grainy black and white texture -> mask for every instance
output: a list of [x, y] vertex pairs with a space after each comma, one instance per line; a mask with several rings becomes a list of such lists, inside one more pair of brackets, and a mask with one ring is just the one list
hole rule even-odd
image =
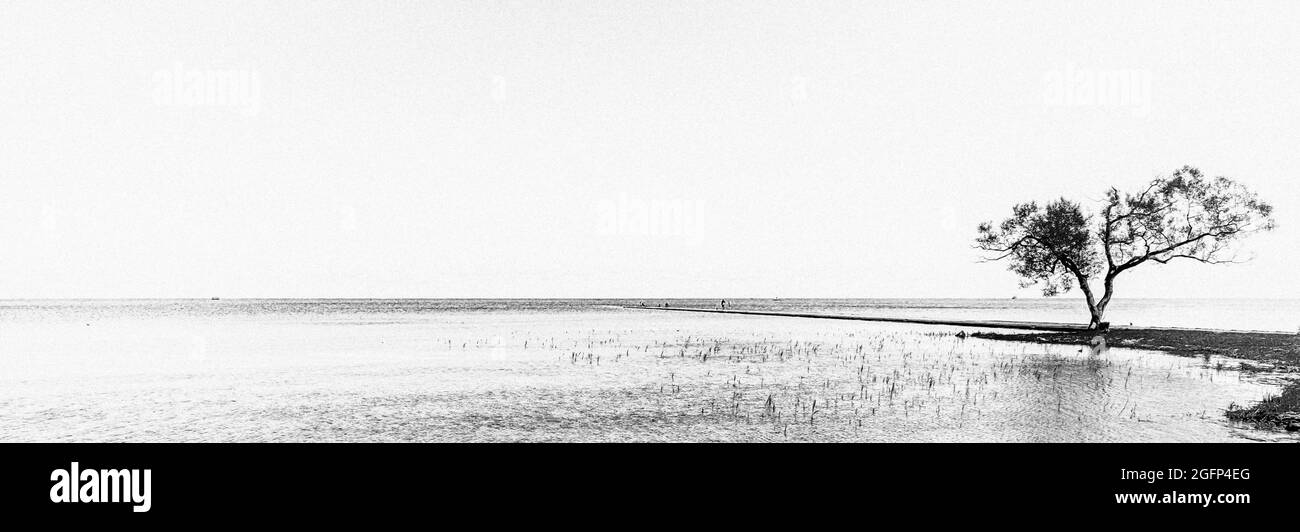
[[[1211, 346], [1133, 331], [1174, 327], [1295, 333], [1300, 326], [1300, 188], [1296, 184], [1300, 70], [1296, 3], [788, 2], [198, 2], [85, 3], [57, 0], [5, 2], [0, 18], [0, 441], [1219, 441], [1293, 439], [1292, 435], [1228, 417], [1290, 388], [1281, 371], [1300, 365], [1300, 351], [1289, 337], [1247, 337]], [[970, 336], [988, 321], [1047, 322], [1129, 329], [1105, 350], [1089, 339]], [[949, 325], [654, 311], [651, 307], [725, 308], [731, 310], [946, 320]], [[1286, 427], [1290, 406], [1279, 405], [1270, 426]]]

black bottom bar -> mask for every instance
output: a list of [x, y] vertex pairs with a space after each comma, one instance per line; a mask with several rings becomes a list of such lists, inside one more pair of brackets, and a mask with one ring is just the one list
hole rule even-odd
[[[574, 445], [274, 444], [8, 444], [0, 446], [4, 472], [0, 504], [6, 516], [25, 515], [46, 519], [85, 517], [106, 521], [194, 523], [196, 518], [254, 519], [269, 516], [309, 523], [348, 517], [415, 518], [449, 526], [454, 522], [496, 523], [501, 520], [583, 518], [610, 511], [627, 514], [630, 525], [707, 515], [720, 523], [787, 518], [818, 520], [849, 516], [876, 524], [876, 517], [934, 520], [968, 517], [996, 525], [1023, 513], [1053, 513], [1077, 519], [1115, 516], [1201, 519], [1215, 516], [1286, 515], [1292, 512], [1300, 470], [1293, 446], [1228, 444], [1046, 445], [925, 444], [809, 445]], [[73, 461], [82, 475], [87, 471], [150, 470], [147, 513], [132, 510], [144, 502], [52, 502], [58, 469], [70, 473]], [[1140, 497], [1155, 493], [1155, 501], [1117, 503], [1117, 497]], [[1212, 499], [1207, 507], [1199, 498], [1207, 493]]]

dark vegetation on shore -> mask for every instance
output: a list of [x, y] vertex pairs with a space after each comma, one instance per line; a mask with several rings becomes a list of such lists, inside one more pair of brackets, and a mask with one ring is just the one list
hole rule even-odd
[[[1300, 375], [1300, 334], [1267, 333], [1228, 331], [1222, 332], [1179, 329], [1133, 329], [1115, 328], [1106, 333], [1107, 346], [1165, 351], [1180, 356], [1208, 356], [1216, 355], [1247, 360], [1255, 363], [1242, 363], [1239, 369], [1246, 371], [1262, 371]], [[1253, 423], [1262, 428], [1283, 427], [1290, 431], [1300, 430], [1300, 377], [1289, 379], [1289, 383], [1280, 394], [1268, 396], [1255, 405], [1243, 406], [1235, 404], [1229, 405], [1225, 413], [1229, 419]], [[987, 339], [1039, 343], [1088, 345], [1096, 334], [1089, 331], [1051, 333], [1009, 333], [977, 332], [971, 336]]]

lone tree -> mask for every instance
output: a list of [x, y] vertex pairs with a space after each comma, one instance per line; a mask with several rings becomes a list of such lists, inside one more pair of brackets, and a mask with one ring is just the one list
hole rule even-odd
[[[1158, 177], [1137, 194], [1122, 193], [1114, 188], [1108, 190], [1096, 224], [1079, 204], [1062, 198], [1041, 207], [1033, 201], [1014, 206], [1012, 215], [995, 227], [990, 221], [979, 225], [976, 247], [988, 253], [986, 260], [1010, 260], [1010, 270], [1021, 276], [1021, 288], [1041, 283], [1044, 297], [1068, 292], [1076, 283], [1084, 295], [1091, 315], [1090, 328], [1101, 328], [1105, 311], [1114, 293], [1114, 281], [1121, 273], [1148, 262], [1164, 264], [1180, 258], [1213, 264], [1237, 262], [1233, 244], [1246, 235], [1275, 228], [1271, 207], [1242, 185], [1226, 177], [1205, 178], [1198, 169], [1186, 165], [1166, 177]], [[1101, 296], [1097, 299], [1091, 282], [1100, 276]]]

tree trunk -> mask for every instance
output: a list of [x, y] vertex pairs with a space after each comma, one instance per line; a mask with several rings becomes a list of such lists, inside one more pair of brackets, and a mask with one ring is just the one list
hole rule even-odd
[[1089, 312], [1090, 310], [1091, 320], [1089, 325], [1089, 329], [1096, 330], [1100, 329], [1103, 322], [1104, 311], [1104, 307], [1100, 307], [1096, 305], [1090, 305]]
[[1089, 292], [1088, 297], [1089, 310], [1091, 315], [1090, 329], [1097, 330], [1102, 328], [1104, 313], [1112, 297], [1114, 287], [1113, 283], [1114, 279], [1114, 273], [1108, 273], [1104, 280], [1104, 290], [1102, 298], [1095, 303]]
[[1089, 285], [1086, 277], [1080, 274], [1076, 273], [1080, 288], [1084, 295], [1091, 317], [1089, 328], [1094, 330], [1099, 328], [1101, 323], [1101, 319], [1104, 313], [1104, 302], [1099, 305]]

